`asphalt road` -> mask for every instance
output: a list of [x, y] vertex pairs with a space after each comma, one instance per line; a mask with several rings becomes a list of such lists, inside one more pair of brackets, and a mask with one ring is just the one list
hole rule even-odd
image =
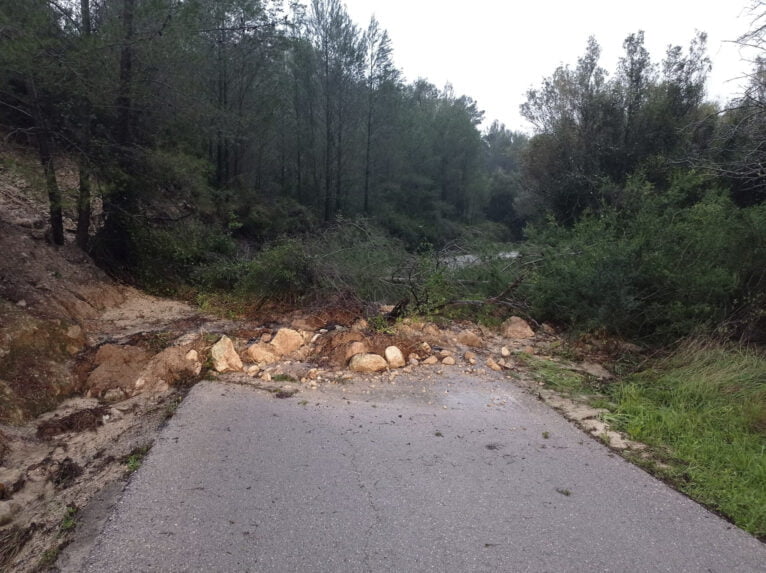
[[363, 382], [303, 392], [284, 400], [248, 387], [207, 382], [195, 386], [130, 482], [90, 553], [85, 570], [95, 572], [203, 571], [208, 572], [318, 572], [621, 571], [723, 572], [766, 571], [766, 549], [764, 545], [628, 463], [501, 376], [480, 380], [455, 372], [431, 382], [399, 380], [396, 385]]

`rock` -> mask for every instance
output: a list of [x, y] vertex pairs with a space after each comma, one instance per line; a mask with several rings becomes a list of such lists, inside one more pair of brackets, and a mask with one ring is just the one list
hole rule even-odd
[[487, 367], [494, 371], [498, 371], [498, 372], [502, 370], [502, 368], [494, 359], [490, 358], [488, 358], [486, 362]]
[[390, 346], [385, 349], [384, 355], [387, 362], [390, 368], [403, 368], [406, 364], [403, 354], [399, 348], [395, 346]]
[[260, 376], [260, 380], [261, 379], [266, 382], [270, 382], [272, 379], [271, 374], [267, 372], [263, 372]]
[[14, 517], [19, 514], [22, 508], [18, 503], [11, 501], [2, 501], [0, 504], [0, 526], [3, 526], [13, 521]]
[[503, 346], [501, 349], [501, 356], [505, 358], [510, 357], [511, 353], [507, 346]]
[[426, 342], [422, 342], [420, 346], [420, 347], [426, 354], [430, 354], [432, 350], [430, 345]]
[[450, 366], [455, 365], [456, 362], [453, 356], [447, 356], [442, 360], [442, 364], [445, 365]]
[[[319, 339], [315, 351], [316, 355], [324, 357], [328, 365], [346, 368], [350, 357], [348, 354], [349, 346], [354, 342], [361, 342], [366, 343], [365, 337], [362, 333], [355, 331], [349, 331], [347, 332], [328, 332]], [[365, 347], [364, 353], [368, 352], [369, 347]]]
[[358, 354], [365, 354], [369, 352], [369, 349], [366, 343], [359, 341], [356, 341], [348, 343], [345, 354], [346, 356], [346, 363], [354, 356]]
[[386, 370], [388, 368], [388, 364], [382, 356], [376, 354], [366, 353], [361, 354], [357, 354], [351, 358], [349, 366], [350, 369], [355, 372], [366, 373], [378, 372]]
[[541, 328], [544, 333], [548, 335], [555, 335], [556, 331], [555, 327], [551, 325], [552, 324], [546, 322], [541, 325]]
[[127, 398], [126, 392], [120, 388], [110, 388], [103, 393], [101, 397], [105, 402], [110, 403], [114, 403], [119, 402]]
[[359, 318], [351, 325], [351, 330], [356, 331], [365, 331], [369, 328], [369, 324], [367, 320], [363, 318]]
[[468, 330], [462, 330], [457, 336], [457, 341], [461, 344], [471, 347], [475, 347], [477, 348], [483, 345], [482, 339], [476, 334]]
[[68, 340], [66, 347], [67, 352], [72, 356], [77, 354], [85, 347], [87, 342], [85, 333], [79, 325], [76, 324], [71, 326], [66, 330], [65, 335]]
[[442, 334], [440, 329], [436, 326], [432, 324], [426, 324], [422, 329], [423, 334], [430, 336], [434, 338], [440, 338]]
[[237, 372], [242, 370], [243, 366], [242, 362], [234, 347], [233, 343], [229, 337], [225, 335], [211, 348], [211, 356], [214, 368], [218, 373], [231, 372]]
[[453, 354], [453, 352], [449, 350], [445, 349], [443, 349], [438, 352], [439, 357], [443, 358], [454, 355]]
[[265, 344], [271, 342], [273, 338], [273, 334], [268, 332], [263, 334], [262, 334], [260, 338], [260, 342]]
[[602, 366], [599, 364], [587, 362], [582, 362], [579, 366], [580, 370], [585, 373], [595, 377], [600, 380], [608, 380], [613, 378], [612, 374]]
[[420, 356], [419, 354], [413, 352], [408, 355], [408, 360], [410, 361], [414, 360], [419, 361], [421, 357]]
[[624, 342], [619, 345], [621, 351], [629, 353], [638, 354], [643, 352], [643, 348], [635, 344], [627, 342]]
[[264, 343], [256, 343], [247, 348], [243, 354], [246, 360], [259, 364], [271, 364], [277, 362], [279, 359], [274, 349], [270, 344]]
[[313, 368], [309, 370], [307, 374], [307, 378], [310, 380], [316, 380], [319, 374], [319, 372], [317, 368]]
[[466, 351], [463, 356], [465, 360], [471, 362], [471, 361], [475, 361], [477, 358], [477, 354], [471, 351]]
[[526, 321], [519, 317], [512, 316], [502, 324], [502, 335], [506, 338], [517, 340], [521, 340], [531, 338], [535, 336], [534, 332]]
[[251, 377], [255, 377], [260, 371], [260, 366], [256, 365], [251, 365], [245, 369], [246, 374]]
[[431, 356], [427, 358], [423, 361], [424, 366], [425, 365], [434, 365], [438, 363], [438, 358], [435, 356]]
[[86, 393], [87, 397], [105, 397], [109, 392], [111, 402], [122, 400], [135, 389], [135, 382], [149, 362], [151, 356], [143, 349], [135, 346], [125, 345], [105, 344], [99, 348], [94, 357], [94, 363], [98, 366], [89, 374], [86, 384], [88, 389]]
[[192, 349], [185, 355], [185, 359], [188, 360], [198, 362], [199, 360], [199, 355], [197, 351], [193, 349]]
[[270, 343], [274, 348], [278, 356], [283, 356], [291, 353], [299, 349], [304, 343], [303, 336], [298, 332], [291, 329], [283, 328], [279, 330]]
[[194, 380], [201, 373], [202, 365], [198, 358], [195, 359], [196, 352], [192, 354], [181, 347], [169, 347], [154, 356], [135, 382], [133, 393], [152, 391], [164, 391], [177, 382], [182, 381]]

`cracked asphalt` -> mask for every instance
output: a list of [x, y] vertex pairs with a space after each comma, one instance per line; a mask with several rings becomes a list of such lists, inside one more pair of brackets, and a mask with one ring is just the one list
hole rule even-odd
[[327, 572], [610, 571], [766, 571], [766, 549], [764, 545], [620, 458], [502, 376], [472, 377], [455, 370], [429, 380], [398, 378], [396, 384], [365, 381], [306, 390], [287, 400], [248, 387], [217, 382], [201, 382], [192, 390], [130, 482], [86, 560], [85, 571]]

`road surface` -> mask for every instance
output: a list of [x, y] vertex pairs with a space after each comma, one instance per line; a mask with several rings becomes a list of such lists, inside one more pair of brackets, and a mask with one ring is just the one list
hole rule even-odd
[[302, 392], [286, 400], [249, 387], [217, 382], [201, 382], [192, 390], [130, 482], [89, 555], [84, 570], [94, 572], [204, 571], [209, 572], [443, 572], [686, 571], [725, 572], [766, 571], [766, 548], [762, 544], [619, 457], [520, 388], [495, 373], [482, 379], [453, 370], [430, 381], [397, 379], [397, 384], [363, 381]]

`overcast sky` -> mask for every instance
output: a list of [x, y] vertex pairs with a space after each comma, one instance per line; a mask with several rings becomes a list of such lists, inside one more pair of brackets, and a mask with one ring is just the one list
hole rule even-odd
[[708, 33], [708, 52], [714, 65], [707, 91], [710, 99], [726, 99], [739, 90], [737, 79], [750, 68], [742, 62], [738, 47], [728, 42], [750, 29], [749, 0], [524, 0], [472, 0], [468, 3], [440, 0], [345, 0], [350, 17], [364, 29], [373, 13], [391, 36], [396, 64], [410, 81], [423, 76], [440, 88], [450, 81], [456, 93], [472, 96], [486, 113], [486, 124], [497, 118], [511, 129], [531, 129], [518, 113], [528, 87], [536, 86], [560, 64], [574, 64], [584, 52], [588, 36], [594, 35], [602, 48], [602, 66], [612, 73], [621, 54], [623, 40], [630, 33], [644, 29], [646, 44], [655, 62], [661, 60], [669, 44], [688, 46], [697, 29]]

